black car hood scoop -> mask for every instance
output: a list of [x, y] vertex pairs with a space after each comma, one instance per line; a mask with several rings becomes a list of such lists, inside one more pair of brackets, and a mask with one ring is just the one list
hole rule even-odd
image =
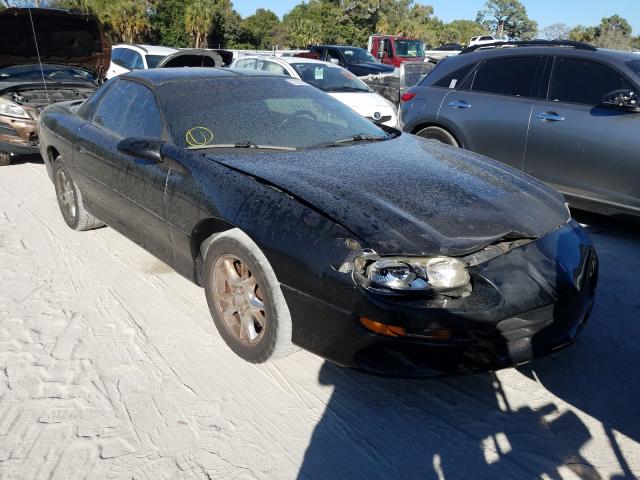
[[534, 179], [500, 163], [461, 149], [457, 149], [409, 135], [404, 135], [396, 139], [351, 146], [249, 155], [210, 155], [211, 159], [277, 187], [323, 213], [357, 236], [365, 246], [385, 255], [441, 255], [460, 256], [472, 253], [505, 238], [538, 238], [568, 221], [569, 215], [563, 196]]

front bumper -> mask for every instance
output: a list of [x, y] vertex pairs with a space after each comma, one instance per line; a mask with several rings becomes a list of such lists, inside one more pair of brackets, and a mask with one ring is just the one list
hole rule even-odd
[[8, 153], [16, 155], [30, 155], [39, 153], [37, 129], [36, 120], [30, 119], [20, 119], [9, 117], [0, 116], [0, 152]]
[[[337, 306], [283, 285], [283, 291], [293, 318], [293, 341], [302, 347], [343, 366], [357, 368], [380, 374], [421, 377], [495, 370], [521, 364], [570, 344], [588, 319], [594, 302], [598, 265], [595, 249], [580, 226], [572, 221], [535, 241], [469, 269], [474, 281], [474, 293], [469, 297], [435, 307], [426, 300], [396, 300], [371, 294], [359, 288], [352, 288], [350, 302]], [[402, 326], [414, 336], [391, 338], [368, 331], [359, 322], [359, 317], [365, 317], [390, 325]], [[445, 340], [428, 339], [420, 333], [442, 329], [450, 331], [450, 337]]]

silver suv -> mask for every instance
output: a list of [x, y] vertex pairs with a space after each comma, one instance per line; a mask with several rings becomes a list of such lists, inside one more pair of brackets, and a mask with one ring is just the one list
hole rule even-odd
[[598, 49], [590, 45], [574, 42], [536, 42], [512, 42], [498, 45], [470, 47], [457, 56], [441, 61], [422, 82], [405, 93], [400, 108], [400, 124], [405, 131], [484, 154], [537, 177], [565, 194], [573, 206], [608, 213], [640, 214], [640, 54]]

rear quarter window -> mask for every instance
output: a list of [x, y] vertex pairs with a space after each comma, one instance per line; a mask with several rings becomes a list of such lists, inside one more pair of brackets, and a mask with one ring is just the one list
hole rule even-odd
[[446, 75], [439, 80], [434, 83], [433, 86], [452, 89], [460, 87], [466, 77], [472, 69], [476, 63], [470, 63], [463, 66]]

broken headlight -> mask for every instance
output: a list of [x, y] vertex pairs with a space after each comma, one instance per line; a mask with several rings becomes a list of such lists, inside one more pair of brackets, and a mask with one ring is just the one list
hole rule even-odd
[[0, 98], [0, 115], [3, 115], [12, 117], [29, 119], [30, 118], [24, 108], [17, 104], [6, 99]]
[[385, 258], [370, 256], [365, 254], [357, 258], [355, 262], [355, 277], [363, 286], [378, 289], [385, 289], [397, 292], [428, 292], [448, 294], [460, 296], [471, 292], [471, 280], [465, 263], [458, 259], [447, 257], [389, 257]]

